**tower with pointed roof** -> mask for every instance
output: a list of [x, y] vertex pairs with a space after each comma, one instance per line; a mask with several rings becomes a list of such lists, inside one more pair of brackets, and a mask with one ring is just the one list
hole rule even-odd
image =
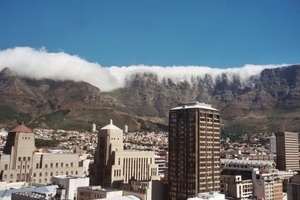
[[159, 180], [158, 170], [158, 166], [155, 162], [155, 157], [154, 152], [143, 152], [139, 151], [123, 150], [123, 131], [112, 123], [112, 119], [109, 124], [100, 129], [98, 133], [98, 142], [94, 160], [94, 164], [90, 165], [90, 185], [100, 185], [104, 187], [121, 188], [125, 184], [129, 183], [129, 179], [142, 180]]
[[50, 183], [50, 177], [57, 175], [70, 175], [83, 176], [84, 167], [79, 167], [77, 154], [59, 154], [46, 153], [34, 152], [35, 148], [35, 137], [33, 132], [22, 123], [18, 126], [10, 131], [7, 137], [7, 141], [2, 154], [0, 156], [0, 181], [11, 182], [25, 182], [45, 184]]
[[[4, 154], [9, 154], [11, 159], [10, 160], [10, 169], [15, 170], [19, 170], [20, 174], [29, 175], [29, 169], [31, 169], [32, 157], [33, 152], [35, 148], [34, 138], [34, 134], [30, 129], [25, 126], [23, 122], [21, 124], [9, 132], [7, 137], [7, 141], [3, 151]], [[22, 177], [23, 180], [28, 180], [28, 177]]]

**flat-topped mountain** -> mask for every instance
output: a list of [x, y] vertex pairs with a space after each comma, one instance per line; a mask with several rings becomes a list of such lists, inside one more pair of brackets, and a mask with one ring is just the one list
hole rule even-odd
[[233, 133], [270, 132], [280, 129], [285, 123], [285, 128], [290, 131], [300, 131], [300, 65], [289, 66], [271, 69], [265, 69], [257, 76], [252, 76], [246, 80], [224, 73], [214, 80], [209, 74], [203, 77], [195, 77], [191, 82], [183, 81], [175, 81], [169, 78], [159, 79], [155, 73], [138, 73], [127, 79], [124, 87], [108, 92], [103, 92], [98, 88], [86, 82], [58, 81], [46, 79], [38, 80], [19, 77], [7, 68], [3, 69], [0, 73], [0, 124], [9, 126], [15, 125], [17, 120], [23, 120], [31, 127], [40, 127], [90, 130], [92, 122], [102, 127], [112, 117], [117, 125], [122, 128], [126, 123], [131, 131], [142, 129], [146, 130], [167, 129], [169, 109], [180, 103], [195, 101], [208, 103], [221, 111], [223, 124], [223, 133]]

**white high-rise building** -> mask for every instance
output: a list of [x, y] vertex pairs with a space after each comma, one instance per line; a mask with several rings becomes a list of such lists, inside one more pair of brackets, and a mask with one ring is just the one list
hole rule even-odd
[[272, 135], [270, 137], [270, 153], [272, 154], [276, 154], [276, 137], [273, 132]]

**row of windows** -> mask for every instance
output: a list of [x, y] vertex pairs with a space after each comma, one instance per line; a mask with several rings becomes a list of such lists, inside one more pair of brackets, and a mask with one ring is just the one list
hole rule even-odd
[[[27, 161], [25, 160], [30, 161], [31, 159], [31, 157], [23, 157], [23, 161]], [[22, 161], [22, 157], [18, 157], [18, 161]], [[27, 159], [26, 160], [26, 158], [27, 158]]]
[[[36, 168], [38, 169], [39, 168], [43, 168], [39, 166], [41, 165], [38, 163], [36, 163]], [[59, 167], [59, 163], [55, 163], [55, 166], [57, 169]], [[54, 164], [54, 163], [50, 163], [50, 168], [53, 168]], [[60, 167], [64, 167], [64, 163], [60, 163]], [[69, 167], [69, 164], [67, 163], [66, 162], [65, 167]], [[70, 165], [70, 167], [73, 167], [73, 162], [71, 162]], [[45, 164], [44, 167], [47, 168], [48, 168], [48, 164]]]
[[[65, 175], [63, 174], [69, 175], [69, 173], [67, 170], [65, 173], [62, 171], [61, 170], [61, 175]], [[7, 174], [4, 174], [3, 177], [4, 180], [6, 180], [8, 176]], [[14, 177], [13, 173], [12, 175], [11, 173], [9, 176], [9, 179], [13, 179]], [[25, 179], [25, 175], [24, 172], [21, 176], [23, 181]], [[20, 174], [17, 174], [17, 180], [21, 179], [20, 178]], [[42, 172], [40, 172], [39, 175], [39, 177], [42, 177], [43, 176]], [[35, 177], [38, 175], [35, 173], [33, 173], [33, 177]], [[53, 176], [53, 172], [50, 172], [50, 176], [52, 177]], [[29, 176], [29, 173], [27, 173], [26, 176], [27, 180]], [[48, 172], [45, 172], [44, 175], [47, 176], [48, 176]], [[56, 176], [59, 175], [59, 172], [56, 172], [55, 174]], [[70, 175], [73, 175], [73, 171], [70, 171]], [[75, 175], [78, 175], [78, 171], [77, 172], [76, 170]]]

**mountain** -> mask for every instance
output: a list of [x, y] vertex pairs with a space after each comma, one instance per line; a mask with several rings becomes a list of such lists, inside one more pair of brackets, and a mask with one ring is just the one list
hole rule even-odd
[[126, 86], [110, 92], [102, 92], [97, 88], [85, 82], [63, 81], [58, 81], [46, 79], [39, 80], [17, 77], [7, 67], [0, 72], [0, 124], [9, 126], [16, 123], [16, 120], [23, 120], [33, 127], [41, 127], [89, 130], [92, 123], [97, 123], [100, 127], [108, 123], [108, 119], [112, 118], [117, 126], [122, 127], [127, 124], [131, 130], [143, 129], [147, 130], [162, 129], [166, 130], [168, 121], [168, 110], [180, 103], [195, 101], [209, 103], [221, 111], [223, 124], [222, 130], [224, 134], [245, 134], [253, 132], [272, 132], [282, 128], [283, 123], [287, 131], [300, 131], [300, 65], [295, 65], [278, 68], [265, 69], [258, 75], [242, 81], [240, 77], [224, 73], [214, 80], [208, 73], [204, 78], [196, 77], [190, 82], [164, 78], [161, 81], [155, 73], [139, 73], [126, 80]]

